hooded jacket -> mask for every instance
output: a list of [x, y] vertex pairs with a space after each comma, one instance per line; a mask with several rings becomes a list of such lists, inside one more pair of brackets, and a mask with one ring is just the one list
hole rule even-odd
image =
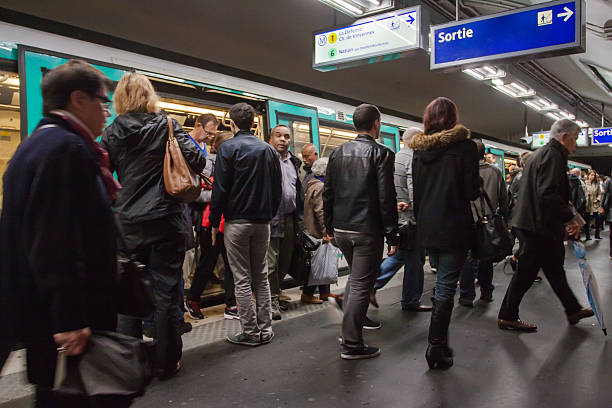
[[480, 184], [477, 145], [470, 139], [470, 131], [462, 125], [457, 125], [451, 129], [426, 135], [422, 133], [415, 135], [409, 143], [409, 147], [414, 150], [413, 165], [414, 204], [417, 228], [417, 241], [422, 248], [445, 251], [472, 248], [474, 240], [473, 217], [469, 202], [479, 196]]
[[[129, 113], [118, 116], [112, 124], [104, 130], [100, 143], [108, 151], [111, 163], [111, 169], [115, 170], [122, 186], [114, 206], [122, 222], [135, 223], [156, 219], [172, 214], [181, 213], [184, 207], [181, 201], [169, 195], [165, 188], [163, 178], [163, 165], [168, 134], [168, 123], [165, 115], [152, 113]], [[174, 134], [187, 163], [195, 173], [201, 173], [206, 163], [206, 158], [177, 121], [172, 119]]]

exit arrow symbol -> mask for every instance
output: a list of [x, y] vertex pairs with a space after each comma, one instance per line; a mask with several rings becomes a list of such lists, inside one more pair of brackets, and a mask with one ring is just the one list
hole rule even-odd
[[564, 20], [566, 23], [573, 14], [573, 11], [567, 7], [564, 7], [564, 13], [561, 13], [557, 14], [557, 17], [565, 17]]
[[411, 24], [416, 20], [411, 16], [413, 15], [409, 15], [407, 22], [410, 24]]

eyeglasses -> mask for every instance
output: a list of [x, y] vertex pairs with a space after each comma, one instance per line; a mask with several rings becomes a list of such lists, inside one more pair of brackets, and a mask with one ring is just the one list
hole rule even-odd
[[110, 109], [110, 104], [112, 101], [107, 97], [103, 95], [95, 95], [95, 99], [97, 99], [101, 102], [105, 109]]

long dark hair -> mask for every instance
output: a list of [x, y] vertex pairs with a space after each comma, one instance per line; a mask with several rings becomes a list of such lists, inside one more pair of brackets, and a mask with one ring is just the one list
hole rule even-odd
[[456, 104], [448, 98], [444, 97], [438, 97], [428, 104], [425, 110], [423, 118], [424, 128], [424, 134], [430, 134], [446, 130], [453, 128], [458, 123], [458, 110]]

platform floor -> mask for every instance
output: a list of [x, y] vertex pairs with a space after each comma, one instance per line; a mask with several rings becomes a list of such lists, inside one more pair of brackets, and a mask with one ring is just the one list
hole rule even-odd
[[[521, 318], [539, 325], [539, 333], [521, 334], [496, 329], [496, 316], [510, 277], [499, 266], [495, 271], [495, 301], [491, 304], [476, 302], [474, 309], [456, 306], [451, 324], [450, 342], [455, 351], [455, 365], [447, 371], [430, 371], [424, 358], [430, 314], [403, 312], [399, 304], [401, 288], [397, 286], [379, 292], [380, 310], [369, 308], [371, 317], [383, 321], [382, 329], [365, 333], [366, 342], [381, 347], [381, 356], [370, 360], [342, 361], [339, 356], [340, 313], [329, 306], [274, 324], [276, 336], [271, 344], [254, 348], [243, 347], [219, 341], [187, 351], [184, 355], [182, 372], [175, 378], [165, 382], [155, 382], [144, 397], [135, 402], [134, 407], [323, 407], [516, 407], [612, 407], [612, 348], [594, 318], [586, 319], [573, 327], [568, 325], [561, 306], [546, 281], [531, 288], [522, 303]], [[598, 278], [605, 312], [612, 324], [612, 262], [608, 256], [609, 234], [606, 230], [603, 241], [588, 241], [589, 261]], [[586, 306], [586, 295], [573, 251], [566, 251], [566, 267], [569, 281], [579, 300]], [[27, 407], [29, 398], [12, 401], [0, 407]], [[435, 275], [426, 273], [426, 289], [430, 289]]]

